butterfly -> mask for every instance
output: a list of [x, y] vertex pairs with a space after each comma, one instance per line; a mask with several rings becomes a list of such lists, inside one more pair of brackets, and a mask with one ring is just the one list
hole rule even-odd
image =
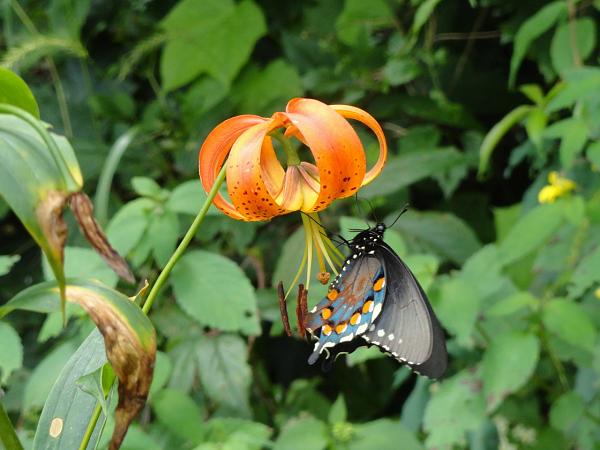
[[387, 226], [381, 222], [373, 227], [359, 232], [348, 244], [351, 252], [341, 269], [340, 273], [331, 284], [326, 295], [303, 319], [305, 329], [317, 341], [308, 362], [313, 365], [323, 355], [326, 362], [332, 362], [341, 353], [349, 353], [361, 346], [376, 346], [419, 374], [434, 378], [440, 378], [447, 368], [447, 356], [444, 333], [422, 288], [409, 268], [383, 239]]

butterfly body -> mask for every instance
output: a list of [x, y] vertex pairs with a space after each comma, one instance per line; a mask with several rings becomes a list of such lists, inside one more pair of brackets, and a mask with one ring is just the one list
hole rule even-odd
[[410, 366], [414, 371], [432, 378], [439, 378], [445, 370], [447, 362], [444, 334], [423, 290], [412, 273], [393, 250], [383, 241], [386, 225], [379, 223], [375, 227], [359, 232], [349, 244], [351, 254], [346, 260], [340, 273], [331, 284], [327, 295], [306, 316], [305, 327], [317, 340], [314, 351], [309, 358], [309, 364], [315, 363], [322, 354], [333, 360], [341, 352], [349, 352], [363, 345], [375, 345], [401, 362]]

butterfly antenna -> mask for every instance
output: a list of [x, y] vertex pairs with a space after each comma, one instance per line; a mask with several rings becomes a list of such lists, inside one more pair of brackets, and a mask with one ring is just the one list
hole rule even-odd
[[391, 228], [399, 219], [404, 213], [408, 211], [410, 205], [408, 204], [410, 203], [406, 203], [405, 205], [396, 218], [390, 226], [387, 226], [387, 228]]

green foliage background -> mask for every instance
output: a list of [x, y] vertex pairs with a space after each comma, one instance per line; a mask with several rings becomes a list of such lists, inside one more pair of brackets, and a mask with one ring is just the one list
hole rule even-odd
[[[429, 0], [348, 0], [279, 2], [271, 0], [93, 1], [89, 0], [13, 1], [2, 2], [1, 63], [26, 79], [39, 104], [41, 118], [70, 139], [100, 219], [105, 223], [112, 243], [131, 262], [139, 278], [153, 279], [168, 259], [205, 198], [197, 178], [197, 148], [213, 126], [231, 115], [246, 113], [269, 115], [295, 96], [309, 96], [330, 103], [352, 103], [366, 109], [383, 124], [392, 153], [383, 174], [359, 195], [372, 201], [378, 217], [393, 217], [407, 201], [413, 206], [386, 235], [423, 284], [448, 335], [450, 365], [446, 378], [437, 382], [419, 378], [376, 351], [358, 351], [326, 373], [305, 364], [310, 345], [283, 335], [273, 286], [281, 279], [289, 283], [302, 254], [297, 214], [264, 223], [239, 223], [212, 211], [149, 316], [159, 332], [159, 354], [149, 402], [125, 441], [124, 449], [382, 449], [459, 448], [596, 449], [600, 440], [600, 165], [599, 1]], [[88, 318], [75, 309], [65, 330], [56, 311], [46, 315], [18, 312], [0, 321], [0, 384], [6, 393], [1, 400], [19, 426], [19, 434], [30, 448], [43, 404], [60, 372], [93, 327]], [[25, 287], [53, 277], [16, 217], [0, 203], [0, 302], [4, 303]], [[118, 279], [73, 232], [66, 253], [66, 276], [99, 279], [114, 288]], [[322, 216], [327, 229], [345, 234], [367, 219], [353, 199], [334, 204]], [[577, 183], [576, 192], [542, 206], [536, 198], [552, 169]], [[97, 392], [96, 365], [78, 383], [77, 392]], [[371, 158], [377, 149], [374, 137], [361, 133]], [[318, 289], [312, 289], [309, 303], [319, 300]]]

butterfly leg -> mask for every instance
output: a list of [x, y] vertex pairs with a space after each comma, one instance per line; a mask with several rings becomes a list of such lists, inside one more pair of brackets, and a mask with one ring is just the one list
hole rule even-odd
[[288, 336], [292, 336], [292, 333], [289, 321], [287, 310], [287, 306], [285, 297], [285, 293], [282, 282], [279, 282], [277, 288], [278, 297], [279, 301], [280, 312], [285, 332]]

